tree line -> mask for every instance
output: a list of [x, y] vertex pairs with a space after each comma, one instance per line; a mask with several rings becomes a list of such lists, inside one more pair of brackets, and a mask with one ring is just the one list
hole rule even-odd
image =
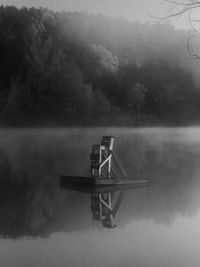
[[72, 126], [121, 125], [125, 126], [138, 125], [186, 125], [200, 122], [200, 91], [198, 77], [199, 73], [196, 62], [191, 61], [186, 51], [185, 42], [187, 33], [182, 30], [175, 30], [172, 26], [165, 24], [144, 25], [98, 15], [89, 15], [81, 13], [55, 12], [46, 9], [5, 7], [1, 5], [0, 10], [0, 126]]

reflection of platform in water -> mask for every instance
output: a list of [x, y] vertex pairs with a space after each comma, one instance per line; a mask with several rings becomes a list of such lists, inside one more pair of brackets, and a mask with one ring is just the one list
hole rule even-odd
[[101, 221], [103, 226], [109, 228], [115, 228], [116, 226], [115, 222], [115, 218], [126, 191], [128, 190], [147, 187], [148, 185], [143, 184], [133, 185], [119, 185], [111, 186], [113, 185], [99, 186], [79, 185], [70, 184], [64, 185], [61, 184], [61, 188], [69, 190], [87, 193], [91, 194], [91, 208], [92, 212], [93, 220], [96, 220]]

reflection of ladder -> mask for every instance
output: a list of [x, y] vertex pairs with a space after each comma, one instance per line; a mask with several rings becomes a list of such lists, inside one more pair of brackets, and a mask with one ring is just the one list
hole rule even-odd
[[114, 224], [114, 219], [116, 215], [122, 200], [124, 196], [125, 192], [119, 191], [120, 192], [115, 191], [114, 193], [108, 193], [92, 194], [91, 197], [91, 207], [93, 214], [93, 219], [96, 220], [102, 221], [103, 226], [105, 227], [112, 228], [116, 227], [115, 222]]

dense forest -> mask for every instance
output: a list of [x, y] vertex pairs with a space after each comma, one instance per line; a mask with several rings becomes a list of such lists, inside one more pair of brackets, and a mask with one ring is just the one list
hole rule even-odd
[[187, 32], [183, 30], [176, 30], [168, 24], [148, 24], [132, 23], [125, 20], [97, 15], [90, 15], [81, 13], [55, 12], [46, 9], [26, 8], [18, 9], [11, 6], [7, 7], [1, 6], [0, 11], [0, 126], [64, 126], [129, 125], [165, 125], [170, 126], [196, 124], [200, 123], [200, 67], [198, 62], [191, 59], [187, 52]]

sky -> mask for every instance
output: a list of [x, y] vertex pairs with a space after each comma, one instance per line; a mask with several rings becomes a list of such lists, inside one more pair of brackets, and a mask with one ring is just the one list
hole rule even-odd
[[[113, 17], [119, 17], [124, 18], [131, 21], [139, 21], [143, 23], [148, 22], [156, 22], [152, 17], [161, 17], [166, 15], [168, 8], [166, 4], [163, 0], [0, 0], [0, 5], [13, 5], [19, 7], [25, 6], [28, 7], [46, 7], [53, 10], [58, 11], [64, 10], [67, 11], [75, 11], [82, 12], [90, 14], [100, 14], [107, 15]], [[187, 20], [183, 18], [177, 18], [170, 21], [176, 28], [187, 28]]]

